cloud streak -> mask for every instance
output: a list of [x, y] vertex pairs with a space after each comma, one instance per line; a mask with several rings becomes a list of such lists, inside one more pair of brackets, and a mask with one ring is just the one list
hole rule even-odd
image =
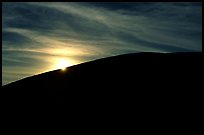
[[[58, 2], [52, 3], [40, 2], [8, 3], [3, 1], [2, 28], [2, 52], [3, 74], [2, 79], [4, 84], [12, 81], [12, 74], [15, 82], [17, 73], [21, 72], [23, 77], [36, 74], [53, 69], [53, 61], [62, 58], [66, 58], [76, 64], [104, 57], [133, 52], [175, 52], [198, 51], [202, 51], [202, 4], [198, 2], [164, 3], [159, 2], [153, 3], [152, 2], [146, 3], [139, 2], [137, 3], [85, 3], [75, 3], [71, 2], [63, 3]], [[24, 74], [25, 71], [30, 73]]]

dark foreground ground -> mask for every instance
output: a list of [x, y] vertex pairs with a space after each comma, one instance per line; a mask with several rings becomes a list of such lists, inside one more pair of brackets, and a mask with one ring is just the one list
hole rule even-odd
[[65, 71], [57, 70], [26, 78], [22, 80], [3, 86], [0, 94], [1, 98], [1, 105], [36, 105], [43, 106], [56, 104], [60, 104], [68, 106], [95, 106], [120, 107], [120, 106], [150, 110], [154, 108], [162, 108], [162, 107], [178, 109], [184, 107], [193, 106], [192, 103], [195, 103], [196, 91], [201, 91], [201, 77], [202, 75], [201, 70], [203, 67], [201, 63], [202, 61], [202, 53], [173, 53], [169, 54], [149, 53], [139, 53], [135, 54], [129, 54], [106, 58], [85, 63], [70, 67]]
[[[203, 53], [175, 53], [169, 54], [147, 53], [140, 53], [136, 54], [130, 54], [107, 58], [81, 64], [67, 68], [66, 72], [62, 72], [61, 70], [57, 70], [34, 76], [4, 86], [0, 93], [0, 99], [1, 121], [2, 125], [10, 128], [5, 132], [14, 131], [13, 127], [19, 127], [24, 130], [31, 128], [30, 132], [36, 131], [41, 125], [41, 129], [52, 132], [56, 129], [56, 133], [63, 132], [62, 127], [66, 129], [65, 132], [70, 132], [70, 128], [75, 132], [83, 132], [90, 131], [105, 132], [109, 129], [127, 134], [128, 132], [153, 134], [180, 133], [194, 134], [199, 131], [199, 127], [201, 127], [201, 114], [203, 106], [202, 81], [203, 72], [202, 57]], [[26, 123], [23, 126], [19, 123]]]

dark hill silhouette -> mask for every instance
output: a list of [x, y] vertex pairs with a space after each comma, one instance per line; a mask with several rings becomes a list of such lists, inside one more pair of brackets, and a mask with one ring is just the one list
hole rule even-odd
[[185, 95], [191, 95], [192, 92], [199, 88], [201, 72], [202, 67], [201, 64], [201, 59], [202, 53], [193, 52], [191, 53], [171, 53], [167, 54], [157, 53], [142, 53], [128, 54], [105, 58], [68, 67], [66, 71], [56, 70], [33, 76], [11, 83], [2, 87], [1, 94], [1, 104], [22, 105], [49, 105], [56, 104], [79, 105], [93, 105], [97, 106], [105, 103], [109, 107], [118, 105], [131, 106], [131, 105], [145, 107], [149, 106], [153, 107], [160, 106], [169, 106], [174, 105], [178, 107], [187, 105], [190, 97], [185, 97]]

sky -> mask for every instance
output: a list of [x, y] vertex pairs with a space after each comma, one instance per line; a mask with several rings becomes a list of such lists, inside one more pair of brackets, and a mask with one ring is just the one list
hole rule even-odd
[[45, 72], [61, 68], [64, 66], [70, 66], [101, 58], [122, 54], [142, 52], [159, 52], [163, 53], [180, 52], [202, 52], [202, 3], [200, 2], [151, 2], [138, 2], [130, 3], [124, 2], [108, 3], [102, 2], [100, 3], [88, 2], [19, 2], [2, 2], [2, 85], [4, 85], [23, 78]]

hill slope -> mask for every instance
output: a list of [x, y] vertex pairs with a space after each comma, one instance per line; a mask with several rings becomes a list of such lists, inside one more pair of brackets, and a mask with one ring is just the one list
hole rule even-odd
[[[180, 102], [181, 96], [188, 94], [199, 87], [202, 66], [201, 65], [202, 53], [173, 53], [169, 54], [151, 53], [137, 53], [135, 54], [129, 54], [111, 57], [97, 60], [85, 63], [70, 67], [68, 67], [66, 71], [57, 70], [26, 78], [7, 85], [2, 87], [1, 94], [1, 103], [6, 104], [23, 104], [27, 105], [34, 104], [38, 105], [67, 104], [96, 104], [105, 102], [114, 103], [112, 102], [136, 103], [134, 102], [141, 103], [140, 105], [155, 104], [162, 104], [163, 101], [166, 105], [171, 102], [173, 97], [174, 101], [172, 102]], [[191, 88], [188, 90], [185, 88]]]

